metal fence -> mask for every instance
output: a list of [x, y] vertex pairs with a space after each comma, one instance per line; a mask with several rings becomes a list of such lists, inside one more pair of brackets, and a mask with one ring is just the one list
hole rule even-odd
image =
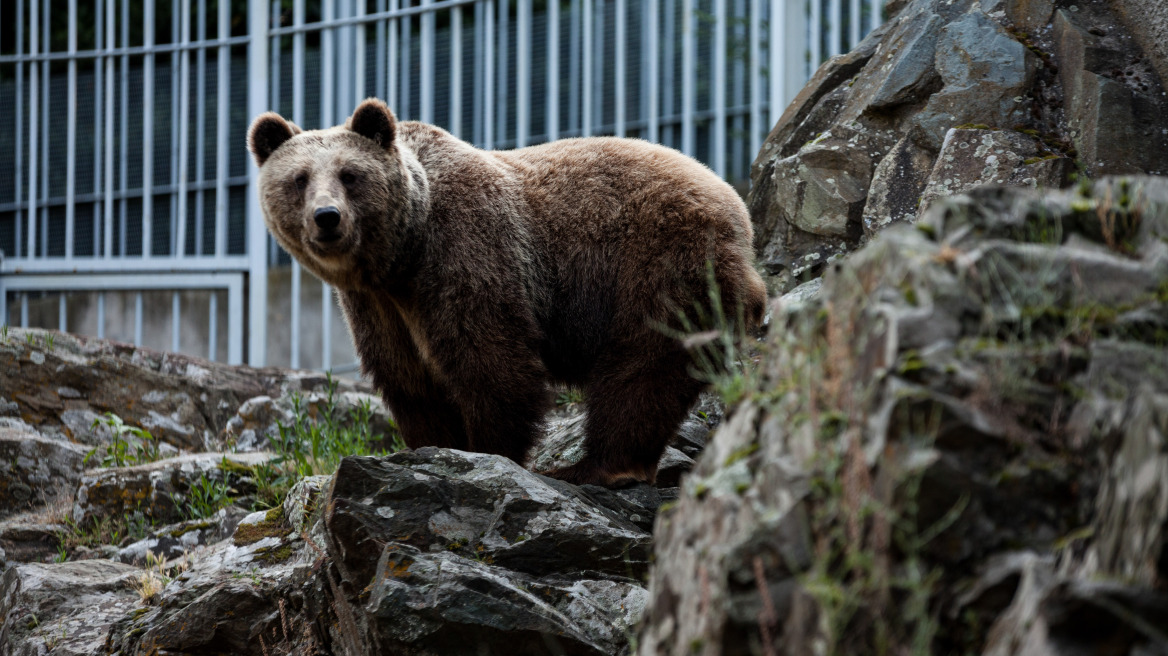
[[[322, 287], [319, 313], [302, 308], [304, 275], [264, 232], [254, 187], [256, 171], [243, 146], [249, 118], [274, 108], [306, 129], [341, 123], [359, 100], [372, 94], [385, 99], [400, 117], [435, 123], [483, 148], [515, 148], [565, 137], [610, 134], [658, 141], [702, 160], [726, 179], [744, 185], [764, 135], [817, 63], [854, 45], [880, 20], [877, 0], [223, 0], [14, 0], [0, 9], [0, 323], [44, 323], [55, 303], [58, 328], [149, 343], [144, 327], [168, 326], [170, 341], [152, 344], [228, 361], [334, 368], [336, 334], [333, 296]], [[269, 268], [291, 264], [288, 317], [271, 320]], [[68, 317], [79, 297], [88, 298], [90, 318], [82, 326]], [[278, 353], [269, 348], [272, 333], [287, 331]], [[309, 329], [320, 352], [304, 348], [302, 336]], [[105, 308], [116, 305], [125, 320], [112, 321]], [[167, 322], [144, 321], [143, 316], [170, 314]], [[199, 339], [188, 337], [196, 314]]]

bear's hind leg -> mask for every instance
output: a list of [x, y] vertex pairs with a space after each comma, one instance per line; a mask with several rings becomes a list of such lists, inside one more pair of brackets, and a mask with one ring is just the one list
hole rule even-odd
[[688, 374], [691, 357], [679, 344], [671, 340], [669, 345], [656, 349], [634, 348], [622, 349], [622, 354], [611, 353], [598, 364], [587, 390], [585, 429], [585, 457], [576, 465], [553, 472], [548, 475], [577, 484], [591, 483], [611, 487], [654, 482], [659, 459], [689, 410], [696, 401], [704, 385]]

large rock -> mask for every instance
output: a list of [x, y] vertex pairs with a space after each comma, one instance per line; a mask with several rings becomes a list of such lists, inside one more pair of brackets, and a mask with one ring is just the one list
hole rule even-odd
[[1155, 178], [1113, 179], [1056, 194], [990, 187], [936, 202], [916, 226], [888, 230], [829, 270], [817, 295], [780, 308], [764, 351], [761, 382], [719, 429], [683, 485], [677, 505], [658, 517], [649, 604], [639, 642], [639, 654], [811, 653], [826, 645], [829, 652], [1012, 653], [1164, 653], [1168, 596], [1163, 593], [1168, 555], [1168, 423], [1168, 180]]
[[83, 460], [89, 450], [79, 445], [45, 438], [20, 422], [14, 422], [12, 426], [0, 425], [0, 519], [37, 507], [63, 496], [71, 496], [84, 468]]
[[609, 507], [573, 486], [528, 472], [504, 457], [429, 448], [380, 458], [348, 458], [343, 461], [324, 502], [327, 550], [332, 563], [318, 587], [327, 593], [339, 626], [321, 630], [333, 644], [346, 645], [346, 622], [358, 631], [360, 653], [428, 654], [433, 653], [533, 653], [615, 654], [627, 649], [627, 630], [637, 619], [645, 593], [639, 582], [646, 569], [650, 536], [620, 512], [634, 506], [621, 500]]
[[[752, 188], [748, 201], [755, 229], [755, 249], [773, 292], [785, 293], [889, 225], [916, 220], [933, 199], [987, 184], [1050, 187], [1065, 187], [1073, 170], [1092, 176], [1120, 173], [1159, 173], [1168, 171], [1168, 100], [1161, 81], [1107, 3], [1091, 0], [1057, 7], [1049, 0], [911, 0], [851, 52], [824, 63], [770, 132], [752, 168]], [[974, 156], [987, 138], [989, 152]], [[991, 134], [961, 134], [969, 129]]]
[[128, 565], [100, 560], [51, 564], [24, 564], [11, 568], [0, 577], [0, 653], [16, 656], [37, 656], [48, 653], [61, 656], [88, 656], [101, 652], [110, 626], [138, 604], [139, 596], [133, 587], [143, 570]]

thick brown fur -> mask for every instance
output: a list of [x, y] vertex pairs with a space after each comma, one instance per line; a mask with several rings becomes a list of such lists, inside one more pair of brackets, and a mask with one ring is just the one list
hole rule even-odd
[[[314, 274], [336, 287], [365, 373], [384, 396], [409, 447], [438, 446], [501, 454], [523, 464], [550, 407], [550, 382], [584, 386], [587, 404], [585, 455], [580, 464], [551, 474], [572, 482], [611, 485], [654, 480], [658, 459], [703, 386], [689, 374], [692, 359], [668, 327], [678, 327], [679, 311], [696, 318], [695, 303], [707, 305], [711, 271], [725, 307], [757, 325], [765, 307], [765, 287], [752, 265], [752, 231], [747, 210], [735, 191], [704, 166], [673, 150], [638, 140], [610, 138], [570, 139], [512, 151], [482, 151], [429, 124], [397, 121], [383, 102], [364, 100], [345, 126], [304, 133], [272, 112], [258, 117], [249, 131], [249, 146], [261, 167], [259, 187], [266, 224], [281, 245]], [[342, 218], [331, 231], [316, 224], [315, 210], [335, 206]]]

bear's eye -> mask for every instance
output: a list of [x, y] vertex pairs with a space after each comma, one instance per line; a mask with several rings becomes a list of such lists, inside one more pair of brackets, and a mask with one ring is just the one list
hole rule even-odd
[[304, 191], [308, 184], [308, 175], [305, 173], [299, 173], [295, 178], [295, 183], [299, 191]]
[[354, 184], [357, 180], [357, 175], [351, 172], [345, 171], [340, 174], [340, 179], [343, 184], [348, 185]]

